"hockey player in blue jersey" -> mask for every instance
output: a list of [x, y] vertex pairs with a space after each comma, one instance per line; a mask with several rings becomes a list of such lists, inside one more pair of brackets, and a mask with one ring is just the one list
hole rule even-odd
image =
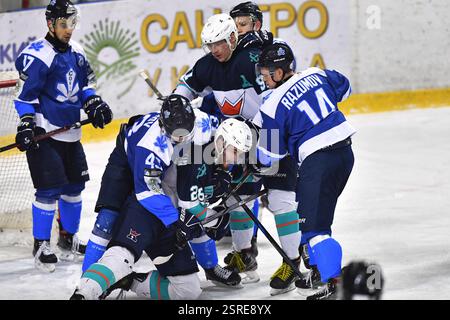
[[[136, 116], [131, 118], [127, 124], [122, 125], [121, 132], [117, 137], [116, 146], [110, 156], [102, 178], [101, 186], [95, 209], [98, 215], [88, 243], [82, 269], [83, 273], [102, 257], [111, 239], [114, 226], [118, 219], [120, 210], [133, 188], [133, 176], [129, 166], [127, 157], [124, 147], [125, 138], [123, 132], [134, 125], [143, 116]], [[166, 192], [170, 192], [173, 203], [186, 210], [192, 209], [197, 215], [199, 206], [204, 206], [205, 202], [196, 201], [207, 196], [212, 203], [229, 187], [225, 180], [229, 175], [222, 170], [216, 170], [216, 166], [206, 163], [197, 164], [194, 160], [202, 160], [202, 151], [198, 158], [194, 159], [189, 163], [176, 163], [176, 172], [170, 170], [163, 182]], [[217, 284], [228, 286], [236, 286], [241, 280], [237, 273], [226, 270], [218, 264], [217, 251], [213, 240], [209, 239], [206, 235], [202, 236], [191, 241], [191, 246], [200, 265], [205, 271], [207, 279]], [[210, 142], [219, 123], [218, 119], [195, 108], [196, 121], [194, 135], [191, 148], [195, 150], [209, 148]], [[198, 198], [191, 199], [194, 195]], [[176, 176], [172, 180], [169, 177]], [[202, 175], [197, 173], [201, 171]], [[196, 190], [196, 193], [190, 190]]]
[[48, 33], [44, 38], [35, 41], [22, 51], [18, 57], [15, 64], [20, 76], [20, 89], [14, 103], [20, 118], [16, 140], [21, 151], [27, 151], [27, 159], [36, 193], [32, 207], [34, 246], [33, 252], [37, 268], [52, 272], [58, 259], [49, 246], [53, 219], [58, 201], [60, 230], [58, 246], [61, 251], [61, 259], [73, 259], [75, 252], [84, 251], [80, 248], [76, 235], [79, 226], [82, 202], [81, 193], [89, 179], [88, 169], [84, 152], [80, 141], [82, 129], [72, 129], [37, 143], [32, 140], [35, 135], [76, 123], [80, 120], [80, 110], [85, 111], [93, 126], [102, 128], [112, 120], [112, 113], [109, 107], [95, 92], [95, 75], [82, 48], [71, 39], [79, 18], [77, 10], [69, 0], [52, 0], [47, 7], [46, 14]]
[[[79, 287], [71, 298], [76, 299], [96, 299], [122, 279], [128, 277], [130, 289], [139, 295], [157, 299], [196, 299], [201, 292], [197, 274], [197, 266], [191, 250], [186, 241], [198, 238], [203, 234], [203, 228], [198, 223], [205, 218], [209, 209], [196, 212], [199, 203], [193, 206], [193, 201], [183, 201], [180, 216], [170, 196], [174, 188], [172, 180], [177, 167], [173, 162], [181, 161], [178, 157], [181, 145], [187, 146], [192, 139], [196, 140], [196, 133], [203, 134], [202, 130], [195, 130], [195, 114], [186, 98], [176, 95], [171, 95], [164, 102], [160, 114], [154, 113], [141, 117], [129, 128], [122, 132], [129, 165], [133, 174], [134, 192], [122, 207], [118, 223], [108, 249], [100, 260], [88, 268], [83, 274]], [[133, 278], [132, 267], [141, 255], [143, 250], [147, 252], [157, 269], [141, 277]], [[181, 178], [179, 184], [186, 185]]]
[[[175, 92], [184, 96], [191, 100], [197, 96], [203, 96], [212, 92], [216, 103], [225, 118], [234, 118], [251, 122], [259, 110], [262, 100], [262, 94], [266, 87], [261, 77], [256, 77], [255, 68], [261, 49], [261, 43], [247, 38], [238, 39], [237, 27], [233, 19], [227, 14], [218, 14], [209, 18], [204, 27], [201, 35], [204, 46], [209, 52], [195, 63], [193, 67], [180, 80]], [[297, 204], [295, 200], [296, 164], [291, 158], [287, 157], [280, 162], [279, 171], [279, 176], [267, 176], [260, 179], [260, 183], [245, 183], [247, 191], [242, 198], [258, 192], [261, 187], [261, 179], [268, 189], [269, 209], [274, 215], [278, 225], [277, 229], [282, 246], [288, 256], [298, 265], [300, 261], [298, 249], [300, 242], [300, 234], [298, 226], [298, 215], [296, 211]], [[230, 229], [232, 234], [233, 250], [230, 258], [225, 261], [230, 269], [247, 274], [242, 283], [259, 281], [259, 277], [256, 271], [257, 263], [254, 250], [252, 250], [251, 241], [253, 236], [254, 224], [242, 207], [231, 213]], [[271, 286], [273, 294], [278, 294], [287, 289], [295, 289], [292, 280], [287, 286], [283, 276], [289, 273], [285, 263], [272, 276]], [[248, 207], [253, 207], [251, 202]]]
[[[350, 81], [337, 71], [310, 68], [300, 73], [294, 73], [290, 67], [293, 57], [292, 51], [284, 44], [274, 44], [264, 49], [261, 55], [258, 66], [266, 84], [273, 90], [266, 96], [260, 111], [263, 138], [258, 143], [258, 158], [264, 165], [269, 166], [291, 153], [300, 165], [296, 193], [299, 204], [297, 209], [301, 220], [302, 244], [309, 244], [311, 263], [316, 264], [321, 276], [321, 281], [326, 284], [320, 291], [309, 297], [313, 299], [331, 298], [335, 292], [338, 279], [341, 273], [342, 248], [332, 236], [331, 227], [337, 200], [346, 185], [354, 164], [354, 158], [351, 146], [351, 137], [356, 131], [347, 121], [342, 113], [336, 105], [347, 98], [351, 92]], [[298, 280], [295, 285], [304, 288], [304, 280]]]

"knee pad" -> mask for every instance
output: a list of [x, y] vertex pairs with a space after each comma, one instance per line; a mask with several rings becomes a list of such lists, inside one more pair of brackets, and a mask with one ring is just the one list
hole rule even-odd
[[173, 300], [193, 300], [198, 299], [202, 292], [200, 284], [200, 280], [197, 273], [191, 273], [193, 274], [178, 276], [167, 276], [170, 282], [169, 291], [170, 298]]
[[116, 281], [121, 279], [132, 272], [132, 268], [134, 264], [134, 256], [128, 249], [121, 247], [117, 246], [113, 246], [107, 250], [97, 264], [95, 264], [88, 269], [90, 269], [99, 264], [103, 265], [109, 268], [113, 273]]
[[296, 211], [297, 207], [297, 203], [294, 198], [296, 197], [295, 192], [288, 191], [282, 190], [271, 189], [268, 193], [268, 208], [271, 212], [275, 214], [279, 214], [289, 212]]

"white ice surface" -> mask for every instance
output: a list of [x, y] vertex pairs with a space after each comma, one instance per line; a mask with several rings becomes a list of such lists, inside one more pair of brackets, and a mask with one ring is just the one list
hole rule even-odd
[[[354, 137], [355, 166], [347, 186], [338, 203], [333, 229], [335, 237], [343, 247], [343, 265], [354, 259], [363, 259], [377, 262], [382, 266], [385, 279], [384, 299], [450, 299], [450, 108], [441, 108], [351, 116], [347, 118], [359, 130]], [[34, 269], [30, 247], [0, 247], [0, 299], [69, 299], [81, 274], [81, 262], [73, 264], [60, 263], [53, 274], [44, 274]], [[200, 299], [304, 299], [296, 291], [270, 298], [268, 284], [271, 275], [281, 263], [281, 258], [260, 232], [258, 261], [261, 281], [238, 290], [228, 290], [215, 287], [206, 282], [203, 271], [198, 274], [206, 287]], [[79, 238], [87, 241], [95, 219], [93, 208], [99, 188], [99, 182], [114, 141], [84, 145], [90, 169], [91, 180], [83, 194], [84, 206]], [[271, 213], [263, 212], [262, 222], [275, 237], [276, 231]], [[229, 251], [228, 245], [218, 246], [220, 260]], [[149, 261], [144, 260], [138, 263], [138, 269], [145, 270]], [[128, 298], [133, 298], [133, 294], [128, 294]]]

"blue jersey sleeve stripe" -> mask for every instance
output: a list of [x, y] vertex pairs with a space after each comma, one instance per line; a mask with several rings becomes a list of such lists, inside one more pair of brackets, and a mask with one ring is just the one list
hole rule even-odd
[[166, 227], [178, 220], [178, 211], [173, 205], [170, 198], [165, 195], [157, 194], [159, 195], [154, 195], [144, 199], [138, 201], [151, 213], [155, 215], [159, 220], [161, 220]]
[[19, 115], [19, 117], [21, 117], [25, 114], [33, 114], [35, 113], [35, 109], [33, 105], [31, 104], [16, 100], [14, 101], [15, 107]]
[[85, 101], [91, 96], [96, 95], [96, 90], [90, 87], [86, 87], [88, 88], [83, 89], [82, 94], [82, 103], [84, 104]]

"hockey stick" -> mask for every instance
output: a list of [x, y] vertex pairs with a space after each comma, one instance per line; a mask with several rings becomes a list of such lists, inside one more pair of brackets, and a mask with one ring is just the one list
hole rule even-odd
[[[254, 215], [252, 211], [251, 211], [245, 203], [241, 206], [243, 207], [245, 211], [254, 222], [261, 231], [266, 237], [272, 245], [278, 252], [282, 257], [284, 261], [285, 262], [291, 267], [296, 275], [302, 280], [303, 276], [298, 267], [294, 265], [294, 264], [289, 258], [283, 250], [274, 239], [267, 230], [262, 224]], [[233, 196], [238, 202], [242, 201], [239, 195], [233, 194]]]
[[[90, 119], [86, 119], [75, 123], [71, 125], [65, 126], [55, 130], [46, 133], [41, 135], [35, 136], [33, 139], [33, 141], [37, 142], [48, 138], [60, 133], [65, 132], [71, 129], [77, 129], [86, 124], [91, 123]], [[10, 150], [19, 146], [19, 144], [18, 143], [14, 143], [3, 147], [0, 147], [0, 153], [6, 151]]]
[[139, 72], [139, 76], [141, 76], [157, 96], [159, 100], [163, 100], [164, 98], [164, 97], [152, 82], [151, 83], [150, 77], [147, 70], [144, 69]]
[[221, 217], [222, 216], [231, 211], [236, 209], [241, 206], [245, 205], [245, 204], [258, 198], [266, 194], [267, 194], [268, 190], [266, 189], [262, 189], [264, 190], [260, 190], [257, 194], [251, 195], [243, 200], [239, 201], [235, 203], [229, 207], [226, 207], [226, 209], [217, 213], [207, 217], [203, 220], [201, 222], [202, 225], [205, 225], [214, 220]]

